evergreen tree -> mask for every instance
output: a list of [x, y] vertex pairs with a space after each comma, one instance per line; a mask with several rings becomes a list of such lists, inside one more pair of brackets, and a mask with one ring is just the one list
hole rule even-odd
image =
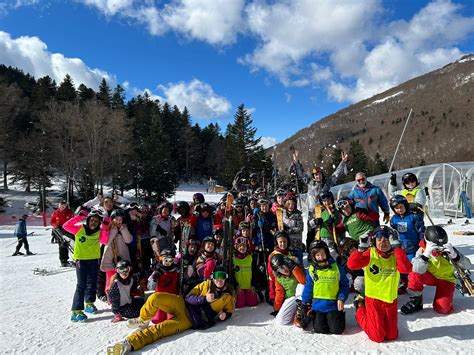
[[387, 161], [382, 159], [379, 153], [380, 152], [377, 152], [372, 163], [372, 168], [371, 175], [376, 175], [383, 174], [387, 172], [388, 172], [388, 168]]
[[60, 101], [69, 102], [73, 102], [76, 100], [77, 94], [73, 81], [73, 80], [68, 73], [65, 77], [59, 86], [55, 96], [56, 100]]
[[37, 83], [34, 88], [32, 94], [31, 102], [32, 110], [37, 111], [41, 111], [45, 109], [48, 103], [56, 94], [57, 89], [56, 82], [48, 76], [38, 79]]
[[103, 78], [99, 86], [99, 90], [96, 96], [97, 101], [102, 104], [106, 107], [111, 107], [111, 98], [112, 100], [111, 92], [110, 88], [105, 79], [106, 78]]
[[111, 100], [111, 107], [114, 109], [124, 109], [125, 107], [125, 100], [124, 89], [118, 84], [114, 89], [113, 94]]
[[352, 181], [356, 173], [360, 171], [366, 173], [368, 177], [370, 175], [369, 160], [365, 153], [364, 149], [362, 145], [358, 140], [354, 140], [356, 141], [351, 141], [349, 149], [349, 154], [351, 161], [353, 170], [351, 175]]
[[80, 84], [78, 88], [79, 103], [81, 104], [81, 105], [90, 100], [91, 100], [95, 99], [96, 95], [93, 89], [89, 88], [83, 84]]

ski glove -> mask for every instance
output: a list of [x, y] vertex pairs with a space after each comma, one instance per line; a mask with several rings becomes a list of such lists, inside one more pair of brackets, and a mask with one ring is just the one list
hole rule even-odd
[[393, 186], [397, 186], [396, 175], [396, 173], [392, 173], [390, 177], [390, 184]]
[[114, 323], [120, 322], [126, 320], [119, 314], [115, 314], [113, 320], [112, 318], [111, 322]]
[[316, 219], [313, 218], [308, 220], [308, 224], [311, 230], [316, 228], [317, 226]]
[[443, 251], [447, 253], [451, 259], [455, 259], [458, 255], [451, 243], [447, 243], [443, 245]]
[[358, 250], [360, 252], [365, 252], [369, 247], [369, 235], [368, 233], [361, 237], [360, 236]]
[[400, 240], [399, 242], [399, 237], [397, 232], [390, 234], [389, 241], [392, 248], [393, 249], [399, 248], [401, 245]]
[[439, 249], [438, 245], [432, 242], [428, 241], [426, 243], [426, 247], [423, 253], [423, 256], [427, 258], [429, 258], [432, 254], [434, 252], [439, 250]]

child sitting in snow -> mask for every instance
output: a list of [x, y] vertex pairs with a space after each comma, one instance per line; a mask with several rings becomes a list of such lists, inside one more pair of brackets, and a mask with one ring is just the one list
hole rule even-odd
[[201, 252], [200, 256], [196, 259], [195, 264], [196, 273], [201, 280], [202, 281], [209, 279], [213, 272], [218, 262], [219, 256], [216, 252], [216, 248], [217, 244], [215, 239], [211, 236], [207, 236], [202, 240], [201, 247]]
[[300, 328], [300, 320], [295, 317], [297, 308], [296, 298], [300, 298], [303, 286], [306, 282], [304, 268], [292, 259], [282, 254], [275, 254], [270, 262], [275, 280], [275, 300], [273, 306], [274, 311], [270, 313], [276, 317], [276, 322], [281, 325], [288, 325], [293, 323]]
[[144, 299], [140, 297], [132, 297], [131, 292], [133, 289], [138, 287], [138, 284], [131, 274], [131, 263], [125, 259], [117, 263], [116, 269], [117, 273], [111, 277], [108, 293], [109, 300], [112, 307], [112, 311], [115, 315], [111, 322], [115, 323], [124, 320], [124, 318], [135, 318], [139, 316], [140, 310], [144, 303]]
[[310, 253], [310, 265], [307, 271], [306, 278], [306, 282], [302, 296], [302, 302], [307, 305], [311, 305], [311, 310], [314, 314], [313, 321], [313, 326], [315, 333], [331, 334], [341, 334], [345, 328], [345, 321], [344, 304], [347, 299], [349, 292], [349, 282], [342, 267], [330, 256], [329, 249], [326, 243], [322, 241], [313, 241], [309, 247]]
[[275, 296], [275, 280], [272, 269], [271, 265], [271, 261], [274, 256], [278, 254], [282, 254], [286, 256], [292, 256], [289, 250], [290, 244], [290, 237], [286, 231], [277, 231], [274, 236], [275, 241], [275, 245], [274, 249], [270, 255], [268, 260], [267, 267], [268, 274], [269, 278], [269, 297], [272, 302], [274, 302]]

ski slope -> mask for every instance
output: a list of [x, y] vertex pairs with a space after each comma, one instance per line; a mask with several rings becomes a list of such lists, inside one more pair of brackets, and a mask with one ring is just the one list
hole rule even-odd
[[[164, 339], [144, 348], [139, 353], [147, 354], [162, 353], [170, 354], [223, 353], [313, 353], [317, 352], [332, 353], [338, 352], [389, 353], [449, 353], [472, 354], [474, 347], [474, 299], [463, 297], [455, 290], [455, 313], [445, 316], [437, 314], [432, 310], [431, 303], [435, 288], [427, 287], [424, 292], [424, 311], [408, 316], [399, 315], [399, 340], [378, 344], [370, 341], [356, 324], [351, 294], [346, 305], [346, 330], [343, 335], [323, 335], [306, 332], [292, 326], [283, 327], [273, 324], [272, 309], [268, 304], [261, 304], [256, 307], [237, 310], [231, 319], [205, 331], [189, 331]], [[96, 301], [99, 314], [90, 316], [88, 322], [81, 324], [69, 322], [70, 310], [76, 282], [74, 268], [59, 268], [57, 244], [50, 244], [50, 231], [42, 227], [28, 227], [28, 232], [34, 231], [34, 236], [29, 237], [30, 249], [37, 255], [11, 257], [17, 241], [13, 236], [13, 225], [2, 225], [0, 229], [0, 280], [3, 292], [0, 298], [0, 354], [103, 354], [107, 347], [131, 333], [124, 322], [112, 324], [113, 314], [104, 302]], [[452, 236], [453, 231], [474, 230], [474, 225], [463, 226], [464, 219], [456, 219], [453, 224], [446, 226], [451, 242], [474, 262], [474, 236]], [[49, 276], [34, 275], [32, 270], [36, 267], [50, 269], [58, 272]], [[409, 299], [404, 295], [399, 297], [399, 307]], [[185, 198], [188, 193], [179, 194], [177, 200]], [[446, 219], [436, 219], [435, 223], [446, 223]], [[219, 199], [212, 196], [209, 200]]]

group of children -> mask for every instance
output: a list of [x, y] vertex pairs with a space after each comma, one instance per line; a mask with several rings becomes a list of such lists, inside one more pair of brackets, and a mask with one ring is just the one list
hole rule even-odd
[[[63, 229], [75, 235], [74, 256], [78, 281], [73, 301], [71, 321], [84, 321], [88, 318], [83, 312], [96, 313], [97, 276], [100, 270], [106, 272], [106, 299], [114, 314], [113, 323], [128, 319], [127, 326], [140, 330], [114, 346], [114, 353], [123, 353], [141, 348], [165, 336], [191, 328], [203, 329], [230, 318], [235, 308], [253, 307], [264, 300], [273, 306], [272, 314], [278, 324], [293, 324], [304, 329], [311, 325], [315, 333], [342, 334], [345, 329], [345, 307], [350, 291], [355, 292], [356, 320], [372, 341], [395, 340], [398, 336], [397, 316], [398, 312], [397, 299], [399, 294], [408, 292], [411, 300], [400, 308], [404, 315], [423, 309], [422, 292], [424, 285], [437, 286], [433, 309], [441, 314], [453, 312], [454, 262], [468, 269], [470, 262], [448, 242], [446, 232], [439, 226], [424, 227], [422, 212], [405, 198], [411, 191], [405, 187], [402, 193], [393, 195], [390, 200], [393, 215], [389, 225], [379, 225], [364, 211], [357, 209], [353, 200], [346, 197], [336, 201], [330, 191], [320, 194], [321, 216], [308, 221], [316, 231], [314, 240], [305, 247], [303, 243], [303, 219], [294, 193], [280, 190], [275, 193], [273, 203], [265, 195], [235, 198], [230, 215], [233, 228], [232, 238], [231, 269], [225, 269], [223, 223], [227, 219], [225, 197], [217, 204], [216, 211], [197, 193], [192, 204], [182, 201], [176, 204], [177, 220], [171, 214], [173, 206], [167, 202], [160, 205], [147, 224], [152, 253], [148, 271], [135, 261], [137, 225], [129, 223], [136, 214], [142, 213], [137, 206], [128, 205], [125, 210], [110, 208], [94, 209], [85, 216], [77, 216], [64, 224]], [[308, 268], [303, 267], [303, 252], [307, 250]], [[155, 291], [145, 301], [144, 290]]]

